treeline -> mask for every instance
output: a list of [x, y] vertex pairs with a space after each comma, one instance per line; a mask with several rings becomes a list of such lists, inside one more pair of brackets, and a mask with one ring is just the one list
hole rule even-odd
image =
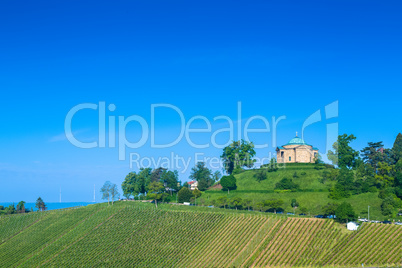
[[394, 143], [392, 148], [384, 148], [383, 142], [369, 142], [367, 146], [360, 151], [353, 149], [351, 144], [357, 137], [345, 134], [339, 136], [337, 141], [333, 145], [333, 150], [328, 152], [328, 159], [338, 167], [331, 170], [324, 170], [321, 183], [328, 184], [330, 192], [329, 197], [335, 200], [349, 197], [353, 195], [371, 192], [378, 192], [378, 197], [383, 200], [381, 207], [383, 216], [395, 216], [402, 207], [402, 134], [399, 133]]
[[[24, 201], [20, 201], [15, 207], [14, 203], [9, 205], [8, 207], [0, 206], [0, 215], [9, 214], [28, 213], [33, 211], [33, 208], [29, 209], [25, 207], [26, 202]], [[39, 211], [43, 211], [47, 209], [47, 207], [45, 203], [40, 196], [36, 201], [35, 206], [38, 210]]]
[[[128, 199], [132, 198], [137, 199], [147, 199], [154, 200], [157, 206], [157, 201], [167, 202], [174, 201], [173, 193], [176, 193], [179, 202], [190, 202], [191, 198], [196, 198], [202, 193], [199, 191], [204, 191], [207, 189], [220, 179], [220, 172], [213, 173], [210, 169], [207, 168], [204, 162], [199, 162], [191, 169], [190, 179], [197, 182], [197, 190], [200, 194], [195, 193], [189, 190], [190, 186], [187, 182], [182, 185], [178, 175], [178, 170], [171, 171], [161, 167], [156, 169], [148, 168], [143, 168], [138, 172], [130, 172], [126, 177], [122, 184], [123, 195]], [[184, 191], [179, 191], [184, 188], [190, 192]]]

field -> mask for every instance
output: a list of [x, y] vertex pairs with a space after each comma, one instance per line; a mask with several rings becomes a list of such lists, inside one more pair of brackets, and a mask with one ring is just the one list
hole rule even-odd
[[324, 266], [332, 267], [372, 266], [402, 265], [402, 225], [363, 224], [357, 232], [347, 231], [344, 226], [335, 223], [331, 220], [270, 215], [256, 212], [238, 211], [169, 205], [160, 205], [157, 210], [152, 204], [136, 202], [117, 202], [113, 206], [105, 204], [90, 205], [86, 207], [56, 211], [38, 212], [22, 215], [0, 216], [0, 267], [198, 267], [320, 267]]

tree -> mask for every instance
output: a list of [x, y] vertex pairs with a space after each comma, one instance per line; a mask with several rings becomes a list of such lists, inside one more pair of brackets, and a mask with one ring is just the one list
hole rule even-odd
[[296, 199], [292, 199], [291, 202], [291, 207], [293, 208], [294, 212], [292, 213], [295, 213], [295, 211], [299, 206], [299, 204]]
[[165, 170], [166, 172], [166, 168], [165, 168], [160, 167], [152, 171], [151, 176], [150, 175], [151, 182], [159, 182], [162, 174]]
[[125, 179], [122, 184], [123, 196], [125, 196], [128, 200], [130, 197], [131, 196], [136, 196], [139, 194], [139, 190], [137, 182], [137, 174], [134, 172], [130, 172], [125, 178]]
[[190, 179], [194, 180], [198, 182], [198, 189], [202, 191], [204, 191], [208, 188], [213, 185], [214, 181], [211, 170], [207, 168], [204, 162], [198, 162], [195, 167], [192, 168], [190, 176]]
[[16, 213], [16, 210], [14, 206], [14, 202], [13, 204], [10, 204], [6, 209], [6, 214], [12, 214]]
[[402, 135], [400, 132], [397, 136], [395, 141], [393, 145], [392, 152], [392, 156], [394, 160], [395, 163], [402, 159]]
[[266, 171], [264, 170], [258, 170], [254, 175], [255, 178], [257, 182], [261, 182], [261, 181], [266, 179], [267, 178]]
[[341, 204], [340, 204], [335, 213], [336, 217], [336, 221], [337, 221], [341, 223], [345, 223], [349, 221], [353, 221], [357, 219], [357, 217], [350, 203], [344, 202]]
[[322, 157], [318, 152], [314, 158], [314, 163], [316, 164], [320, 164], [324, 163], [322, 159]]
[[118, 199], [120, 196], [120, 192], [119, 194], [118, 188], [116, 184], [112, 184], [109, 186], [111, 186], [109, 190], [110, 191], [110, 195], [112, 203], [112, 205], [114, 204], [114, 200]]
[[281, 182], [276, 183], [275, 188], [277, 190], [288, 190], [295, 191], [299, 189], [299, 185], [296, 183], [294, 183], [292, 179], [284, 178], [279, 181]]
[[224, 167], [227, 173], [231, 175], [235, 169], [240, 169], [244, 167], [249, 168], [253, 167], [253, 166], [256, 161], [255, 159], [252, 159], [256, 153], [254, 149], [254, 145], [252, 142], [248, 142], [243, 140], [239, 141], [235, 141], [231, 144], [223, 149], [223, 154], [222, 152], [221, 158], [223, 161]]
[[172, 171], [168, 170], [164, 170], [160, 176], [161, 182], [163, 182], [166, 187], [170, 189], [168, 190], [173, 190], [178, 191], [179, 189], [178, 182], [179, 184], [178, 177], [179, 177], [178, 172], [177, 170]]
[[216, 200], [218, 206], [226, 208], [227, 203], [228, 201], [226, 196], [222, 196], [218, 198], [217, 201]]
[[164, 187], [163, 183], [156, 181], [154, 181], [150, 183], [149, 187], [149, 191], [147, 195], [149, 198], [154, 200], [156, 208], [157, 208], [157, 201], [162, 199], [163, 195], [163, 191]]
[[219, 171], [215, 171], [213, 174], [213, 181], [215, 182], [219, 181], [222, 176], [221, 172]]
[[354, 178], [353, 171], [344, 168], [342, 169], [341, 169], [338, 176], [337, 181], [334, 187], [330, 189], [329, 199], [330, 198], [334, 199], [349, 198], [352, 193], [353, 187], [354, 189], [354, 183], [353, 185]]
[[378, 162], [377, 164], [376, 162], [377, 171], [375, 175], [376, 184], [381, 185], [382, 188], [391, 187], [392, 187], [394, 183], [394, 179], [393, 175], [394, 171], [393, 167], [395, 166], [390, 166], [388, 163], [384, 162]]
[[273, 209], [275, 214], [276, 214], [276, 211], [282, 207], [284, 203], [284, 201], [280, 199], [269, 199], [264, 202], [264, 206], [269, 207], [267, 208]]
[[323, 212], [324, 216], [336, 215], [336, 211], [339, 205], [335, 203], [328, 203], [327, 205], [323, 207]]
[[109, 204], [111, 196], [110, 195], [110, 191], [111, 185], [110, 181], [106, 181], [102, 187], [100, 191], [102, 194], [102, 199], [105, 200], [107, 199], [108, 200], [108, 204]]
[[20, 201], [17, 205], [17, 213], [25, 213], [25, 204], [26, 202], [24, 201]]
[[369, 142], [367, 147], [363, 148], [361, 151], [363, 158], [363, 162], [367, 163], [373, 167], [376, 172], [378, 164], [378, 163], [382, 161], [384, 161], [384, 149], [382, 149], [384, 145], [383, 145], [382, 141], [378, 142]]
[[181, 203], [186, 202], [190, 202], [190, 200], [193, 196], [192, 192], [187, 187], [183, 187], [179, 190], [178, 195], [178, 202]]
[[250, 210], [250, 206], [252, 202], [250, 199], [243, 199], [243, 203], [242, 206], [247, 207], [247, 210]]
[[235, 190], [237, 187], [236, 182], [236, 178], [232, 175], [228, 175], [230, 176], [223, 176], [220, 181], [221, 187], [222, 185], [222, 190], [227, 190], [229, 195], [229, 190]]
[[192, 192], [193, 195], [195, 199], [195, 205], [196, 203], [196, 199], [202, 195], [201, 191], [197, 189], [194, 189]]
[[266, 171], [271, 172], [276, 172], [278, 170], [278, 166], [277, 161], [275, 158], [271, 158], [270, 162], [268, 166], [268, 170]]
[[338, 140], [333, 145], [333, 147], [334, 151], [329, 150], [327, 156], [330, 161], [335, 165], [336, 165], [341, 168], [352, 168], [356, 166], [358, 159], [359, 152], [354, 150], [349, 144], [354, 140], [357, 138], [353, 135], [342, 134], [344, 135], [338, 135]]
[[46, 205], [40, 196], [36, 201], [35, 207], [40, 211], [43, 211], [47, 209]]
[[243, 204], [243, 202], [242, 198], [238, 197], [234, 197], [230, 199], [229, 202], [231, 206], [235, 207], [236, 211], [239, 207], [240, 210]]

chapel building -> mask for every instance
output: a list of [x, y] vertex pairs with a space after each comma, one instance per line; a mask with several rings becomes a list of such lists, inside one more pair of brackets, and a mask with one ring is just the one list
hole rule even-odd
[[297, 136], [297, 131], [296, 133], [296, 137], [292, 139], [285, 145], [277, 147], [276, 152], [277, 150], [277, 163], [315, 163], [315, 158], [318, 154], [318, 149], [309, 144], [305, 143], [305, 141]]

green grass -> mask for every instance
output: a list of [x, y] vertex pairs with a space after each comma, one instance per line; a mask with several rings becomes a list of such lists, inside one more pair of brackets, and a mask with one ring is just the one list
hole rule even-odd
[[[281, 168], [280, 168], [275, 172], [267, 172], [267, 179], [260, 182], [256, 181], [254, 175], [260, 170], [250, 170], [237, 175], [236, 174], [237, 184], [237, 190], [241, 191], [250, 190], [268, 190], [273, 191], [277, 182], [286, 177], [292, 179], [295, 183], [299, 184], [302, 190], [327, 191], [328, 185], [319, 182], [319, 178], [322, 178], [322, 174], [324, 169], [318, 170], [314, 169], [314, 166], [310, 165], [289, 165], [289, 164]], [[296, 171], [298, 178], [294, 178], [293, 176]], [[305, 171], [306, 175], [300, 175]]]

